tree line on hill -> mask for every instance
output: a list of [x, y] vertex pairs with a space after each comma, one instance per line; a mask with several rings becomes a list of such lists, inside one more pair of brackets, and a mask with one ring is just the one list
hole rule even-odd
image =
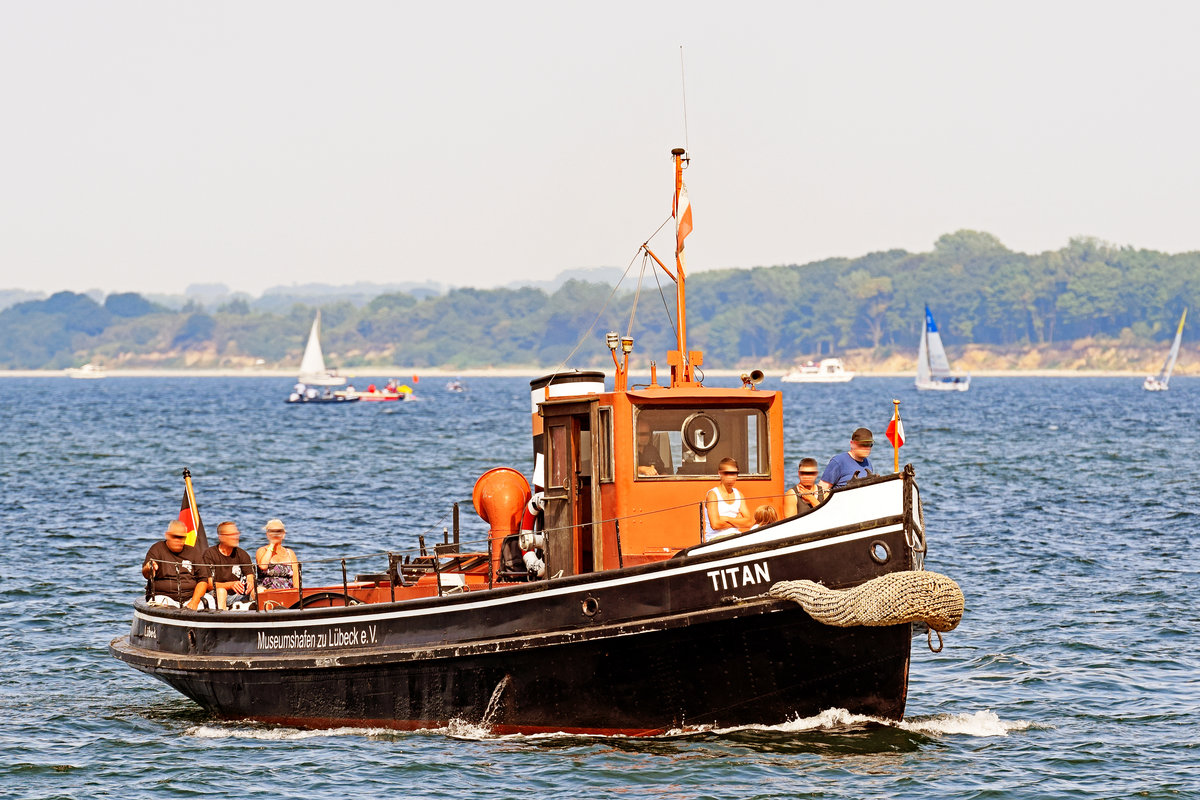
[[[948, 344], [1036, 345], [1097, 336], [1149, 342], [1170, 338], [1182, 309], [1200, 300], [1200, 253], [1169, 254], [1108, 245], [1090, 238], [1075, 239], [1060, 250], [1031, 255], [1009, 250], [988, 233], [960, 231], [940, 237], [931, 252], [887, 251], [798, 265], [705, 271], [688, 276], [689, 347], [705, 350], [709, 365], [786, 365], [800, 358], [865, 347], [915, 349], [927, 302], [936, 316]], [[101, 303], [83, 294], [60, 292], [47, 299], [22, 301], [0, 312], [0, 368], [57, 369], [93, 360], [111, 366], [246, 366], [254, 362], [276, 367], [298, 362], [316, 307], [323, 309], [323, 343], [328, 363], [343, 367], [404, 365], [445, 367], [601, 365], [610, 359], [603, 341], [605, 331], [632, 332], [644, 358], [661, 358], [674, 342], [674, 286], [659, 272], [628, 276], [618, 287], [572, 279], [551, 292], [538, 288], [454, 289], [442, 295], [382, 294], [363, 306], [347, 302], [297, 304], [278, 312], [256, 310], [241, 297], [210, 309], [192, 301], [181, 310], [171, 310], [134, 293], [109, 294]]]

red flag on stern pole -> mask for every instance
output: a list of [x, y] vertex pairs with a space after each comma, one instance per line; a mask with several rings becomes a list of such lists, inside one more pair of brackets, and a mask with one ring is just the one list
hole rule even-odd
[[196, 547], [202, 552], [208, 548], [205, 530], [196, 505], [189, 469], [184, 468], [183, 475], [185, 482], [185, 488], [178, 518], [187, 528], [186, 544]]
[[894, 449], [894, 471], [898, 472], [899, 456], [899, 449], [904, 445], [904, 433], [903, 424], [899, 414], [899, 407], [900, 401], [894, 399], [894, 414], [892, 419], [886, 429], [886, 437], [892, 445]]

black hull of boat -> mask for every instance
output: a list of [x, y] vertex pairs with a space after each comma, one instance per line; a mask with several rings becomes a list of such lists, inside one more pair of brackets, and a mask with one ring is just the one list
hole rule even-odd
[[391, 662], [379, 661], [342, 666], [297, 666], [248, 671], [240, 668], [157, 670], [152, 673], [218, 716], [308, 727], [366, 726], [405, 729], [440, 728], [457, 719], [497, 733], [568, 732], [590, 734], [652, 735], [707, 726], [722, 728], [748, 724], [776, 724], [834, 707], [881, 718], [900, 719], [904, 710], [912, 626], [842, 629], [819, 625], [797, 606], [767, 601], [750, 616], [739, 614], [671, 629], [548, 644], [529, 638], [522, 647], [500, 653], [440, 654]]
[[[262, 613], [209, 613], [136, 605], [132, 633], [111, 643], [112, 655], [174, 687], [219, 717], [315, 727], [379, 726], [403, 729], [438, 728], [459, 720], [499, 732], [563, 732], [648, 735], [683, 729], [777, 723], [834, 708], [889, 719], [900, 719], [905, 707], [912, 625], [836, 628], [816, 622], [797, 605], [765, 594], [778, 581], [814, 579], [833, 589], [854, 586], [884, 574], [913, 568], [911, 498], [898, 514], [786, 537], [805, 523], [801, 517], [727, 543], [699, 545], [668, 561], [610, 571], [394, 603]], [[873, 491], [912, 497], [898, 476], [874, 482]]]

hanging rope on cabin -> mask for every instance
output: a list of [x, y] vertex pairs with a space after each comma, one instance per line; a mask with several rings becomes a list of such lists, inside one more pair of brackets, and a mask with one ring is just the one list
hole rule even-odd
[[767, 592], [770, 596], [799, 603], [812, 618], [824, 624], [839, 627], [868, 626], [886, 626], [923, 621], [941, 639], [940, 633], [953, 630], [960, 623], [966, 599], [957, 583], [944, 575], [923, 570], [894, 572], [873, 579], [850, 589], [834, 590], [808, 580], [778, 582]]

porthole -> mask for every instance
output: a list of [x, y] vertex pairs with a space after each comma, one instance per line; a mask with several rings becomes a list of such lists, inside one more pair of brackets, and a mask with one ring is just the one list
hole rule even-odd
[[872, 559], [879, 564], [886, 564], [890, 559], [890, 549], [885, 541], [879, 540], [875, 540], [870, 545], [870, 554]]

